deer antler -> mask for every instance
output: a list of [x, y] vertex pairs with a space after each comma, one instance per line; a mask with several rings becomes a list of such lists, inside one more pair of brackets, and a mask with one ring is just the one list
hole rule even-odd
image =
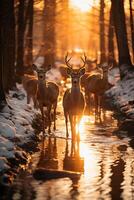
[[84, 60], [81, 56], [81, 59], [83, 62], [84, 63], [82, 67], [80, 67], [80, 69], [84, 68], [86, 63], [87, 58], [85, 52], [84, 55]]
[[72, 68], [73, 67], [69, 64], [69, 60], [70, 61], [72, 57], [71, 56], [68, 60], [68, 51], [65, 57], [65, 62], [68, 68], [69, 67], [71, 70]]

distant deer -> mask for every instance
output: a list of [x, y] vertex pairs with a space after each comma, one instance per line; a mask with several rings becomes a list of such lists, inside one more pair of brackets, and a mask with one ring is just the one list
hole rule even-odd
[[[83, 74], [84, 76], [85, 70], [85, 68], [86, 56], [84, 57], [85, 59], [81, 58], [84, 63], [84, 65], [78, 69], [73, 69], [69, 62], [71, 58], [68, 59], [68, 53], [65, 58], [65, 62], [67, 66], [67, 72], [70, 77], [71, 75], [71, 80], [72, 84], [71, 88], [66, 90], [63, 97], [63, 106], [65, 119], [66, 127], [66, 135], [67, 139], [69, 135], [68, 132], [68, 116], [69, 118], [69, 119], [71, 127], [72, 140], [75, 140], [76, 130], [76, 124], [78, 125], [80, 122], [81, 117], [82, 117], [85, 105], [85, 100], [82, 92], [80, 86], [80, 79]], [[78, 139], [79, 137], [79, 132], [78, 134]]]
[[[102, 75], [100, 74], [96, 74], [90, 75], [90, 76], [86, 78], [85, 87], [85, 92], [87, 96], [89, 96], [88, 100], [90, 101], [90, 94], [92, 93], [94, 94], [95, 108], [95, 116], [99, 116], [101, 113], [101, 98], [103, 94], [104, 96], [105, 91], [109, 89], [112, 85], [108, 82], [108, 73], [110, 66], [106, 63], [103, 64], [99, 66], [102, 70]], [[90, 107], [90, 104], [89, 105]]]
[[59, 88], [57, 84], [53, 82], [47, 82], [46, 79], [46, 72], [51, 69], [50, 65], [48, 68], [38, 68], [34, 63], [33, 65], [33, 71], [34, 69], [37, 73], [38, 77], [38, 84], [37, 95], [37, 99], [42, 116], [43, 126], [43, 133], [45, 133], [45, 129], [44, 127], [45, 123], [45, 119], [43, 109], [45, 107], [47, 107], [48, 123], [49, 127], [48, 131], [49, 135], [51, 131], [51, 113], [52, 107], [54, 110], [54, 130], [56, 130], [56, 113], [57, 103], [59, 92]]
[[25, 91], [26, 91], [27, 95], [27, 104], [29, 104], [32, 98], [34, 104], [34, 108], [37, 108], [36, 94], [37, 92], [37, 82], [38, 82], [36, 77], [31, 75], [25, 74], [22, 79], [22, 83]]

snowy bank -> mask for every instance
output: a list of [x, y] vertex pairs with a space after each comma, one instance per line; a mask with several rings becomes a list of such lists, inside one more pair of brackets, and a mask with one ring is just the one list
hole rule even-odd
[[[3, 182], [11, 182], [9, 181], [11, 178], [12, 174], [16, 174], [21, 166], [26, 163], [30, 154], [28, 153], [31, 153], [36, 150], [39, 139], [39, 134], [38, 134], [41, 130], [41, 118], [40, 111], [34, 109], [33, 105], [27, 105], [26, 94], [26, 93], [23, 88], [23, 86], [18, 84], [17, 86], [17, 90], [15, 91], [10, 91], [8, 96], [7, 98], [8, 104], [11, 106], [5, 106], [3, 110], [0, 113], [0, 183]], [[50, 81], [54, 81], [58, 83], [60, 82], [61, 78], [60, 72], [59, 71], [55, 69], [51, 69], [47, 74], [47, 79]]]
[[[120, 122], [121, 122], [128, 124], [129, 121], [132, 124], [134, 124], [134, 69], [131, 67], [127, 65], [123, 65], [122, 68], [124, 71], [124, 78], [121, 80], [117, 81], [117, 82], [114, 87], [113, 87], [109, 90], [106, 93], [106, 97], [107, 97], [109, 102], [111, 105], [111, 107], [117, 110], [117, 113], [119, 113], [120, 117], [119, 116]], [[127, 120], [127, 123], [126, 122]]]
[[[11, 178], [11, 176], [15, 175], [18, 170], [21, 166], [22, 164], [26, 163], [28, 158], [30, 154], [29, 155], [29, 150], [27, 154], [27, 147], [28, 145], [36, 148], [37, 144], [38, 137], [35, 133], [35, 131], [33, 127], [32, 126], [33, 121], [38, 113], [39, 111], [33, 109], [33, 106], [27, 105], [26, 102], [26, 95], [24, 90], [23, 89], [22, 85], [17, 85], [17, 91], [10, 91], [10, 92], [7, 98], [8, 104], [10, 105], [11, 109], [7, 106], [5, 106], [3, 110], [0, 113], [0, 183], [4, 182], [4, 184], [8, 183]], [[7, 178], [9, 175], [9, 179]]]

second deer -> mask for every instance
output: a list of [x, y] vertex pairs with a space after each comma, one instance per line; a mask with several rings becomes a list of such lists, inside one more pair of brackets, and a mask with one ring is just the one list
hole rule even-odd
[[32, 98], [34, 104], [34, 108], [37, 108], [36, 94], [37, 92], [37, 82], [38, 82], [36, 77], [28, 74], [25, 74], [22, 79], [22, 83], [25, 91], [26, 91], [27, 97], [27, 104], [29, 104]]
[[[65, 60], [67, 67], [67, 72], [70, 77], [71, 75], [71, 84], [72, 84], [71, 88], [66, 90], [63, 97], [63, 106], [65, 119], [66, 127], [66, 135], [67, 139], [69, 135], [68, 132], [68, 117], [69, 119], [71, 128], [72, 140], [75, 140], [76, 134], [76, 125], [79, 125], [81, 118], [82, 117], [85, 105], [85, 100], [82, 92], [80, 86], [80, 79], [83, 74], [84, 76], [85, 71], [86, 55], [85, 57], [85, 61], [82, 57], [82, 62], [83, 60], [84, 64], [81, 68], [77, 69], [73, 69], [69, 62], [71, 58], [68, 59], [68, 53], [65, 58]], [[78, 134], [78, 139], [79, 137], [79, 132]]]
[[44, 129], [45, 123], [44, 111], [43, 108], [45, 107], [47, 108], [48, 126], [49, 126], [48, 133], [52, 132], [51, 131], [51, 111], [53, 107], [54, 113], [54, 131], [56, 128], [56, 111], [58, 98], [59, 92], [59, 88], [57, 84], [53, 82], [47, 82], [46, 79], [46, 72], [51, 69], [51, 67], [45, 68], [38, 68], [34, 63], [33, 65], [33, 71], [34, 69], [37, 73], [38, 77], [38, 82], [37, 97], [38, 105], [40, 109], [42, 115], [43, 127], [43, 133], [45, 133], [45, 127]]
[[[94, 94], [95, 110], [95, 114], [96, 118], [98, 115], [100, 118], [101, 113], [101, 109], [102, 97], [104, 95], [105, 91], [109, 89], [112, 85], [108, 82], [108, 72], [111, 67], [106, 63], [104, 63], [99, 66], [102, 70], [102, 76], [100, 73], [91, 75], [90, 76], [86, 78], [85, 87], [85, 92], [88, 97], [88, 101], [90, 101], [90, 95], [91, 93]], [[89, 105], [90, 107], [90, 102]]]

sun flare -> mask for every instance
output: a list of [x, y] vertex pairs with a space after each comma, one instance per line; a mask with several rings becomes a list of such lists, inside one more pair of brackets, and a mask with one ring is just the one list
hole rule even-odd
[[81, 12], [87, 12], [92, 8], [94, 1], [95, 0], [89, 0], [91, 1], [87, 0], [70, 0], [71, 7], [79, 9]]

